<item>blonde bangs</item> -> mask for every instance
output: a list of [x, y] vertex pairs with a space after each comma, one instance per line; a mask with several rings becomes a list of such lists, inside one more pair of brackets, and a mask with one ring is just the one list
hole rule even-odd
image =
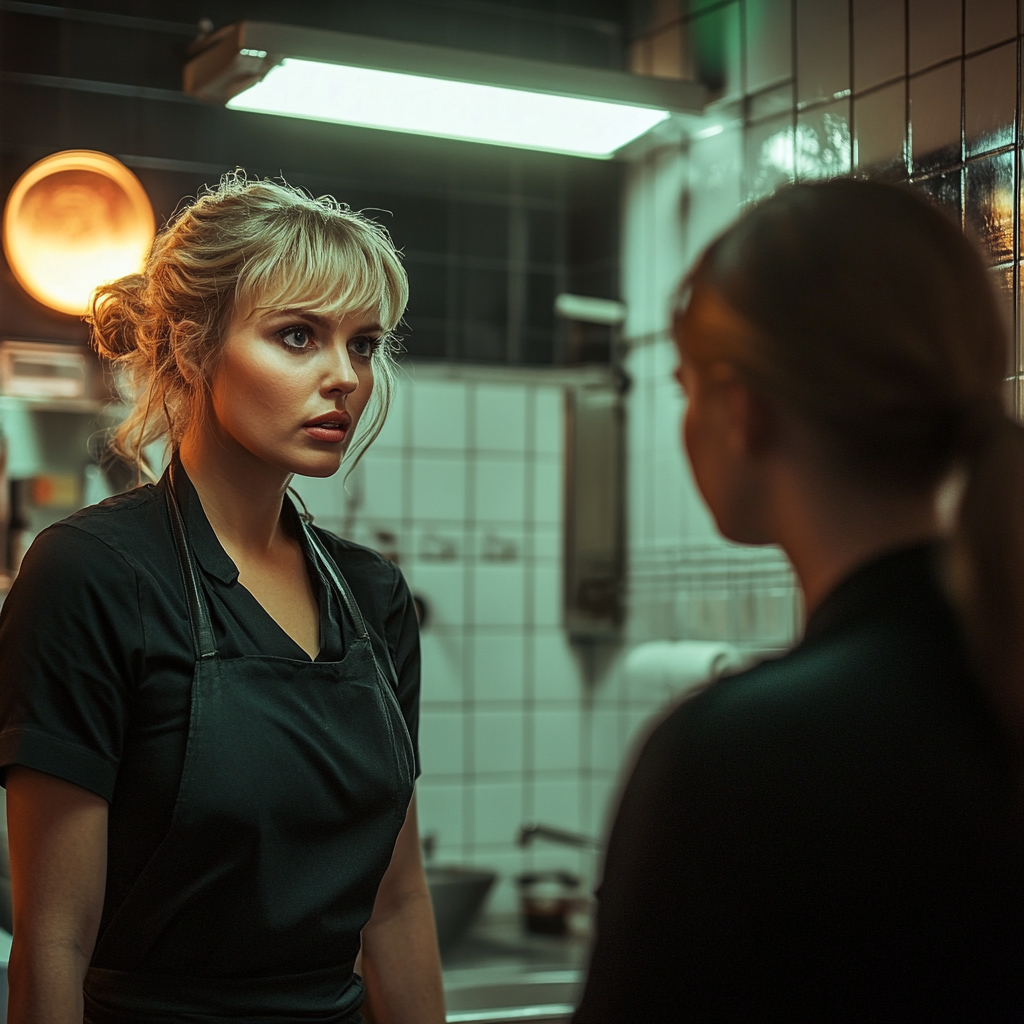
[[320, 315], [335, 316], [356, 313], [376, 320], [386, 334], [396, 329], [407, 303], [408, 287], [405, 272], [386, 232], [373, 221], [319, 215], [320, 211], [303, 211], [272, 233], [278, 237], [264, 239], [262, 251], [251, 255], [240, 270], [235, 291], [235, 310], [247, 317], [273, 308], [301, 308]]

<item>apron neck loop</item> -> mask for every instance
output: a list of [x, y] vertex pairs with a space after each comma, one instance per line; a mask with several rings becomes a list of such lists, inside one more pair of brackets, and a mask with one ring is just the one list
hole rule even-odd
[[333, 559], [305, 520], [301, 520], [303, 531], [310, 549], [320, 561], [321, 565], [338, 592], [349, 615], [358, 632], [359, 639], [368, 639], [368, 631], [360, 609], [352, 597], [347, 583]]
[[201, 590], [197, 569], [191, 554], [185, 533], [184, 524], [175, 492], [175, 479], [178, 474], [176, 457], [169, 465], [166, 492], [173, 536], [184, 587], [191, 630], [197, 658], [204, 659], [215, 657], [217, 650], [208, 607]]

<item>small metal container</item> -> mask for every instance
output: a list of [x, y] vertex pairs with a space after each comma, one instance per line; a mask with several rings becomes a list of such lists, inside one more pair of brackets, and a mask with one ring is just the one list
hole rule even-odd
[[522, 918], [525, 930], [533, 934], [561, 936], [569, 933], [569, 916], [579, 906], [581, 878], [568, 872], [555, 870], [532, 872], [519, 875], [516, 880], [519, 888]]

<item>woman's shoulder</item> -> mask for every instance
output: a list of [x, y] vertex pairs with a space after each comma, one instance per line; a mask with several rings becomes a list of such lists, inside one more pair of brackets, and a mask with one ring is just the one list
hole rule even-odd
[[913, 747], [921, 758], [937, 757], [948, 743], [959, 742], [976, 726], [978, 694], [960, 639], [941, 607], [937, 606], [922, 619], [922, 609], [854, 621], [717, 682], [672, 708], [652, 734], [649, 755], [663, 764], [687, 758], [730, 775], [768, 780], [774, 771], [787, 774], [795, 765], [812, 766], [825, 777], [870, 757], [885, 760]]
[[[166, 518], [160, 492], [155, 485], [147, 484], [113, 496], [97, 504], [82, 508], [54, 525], [58, 527], [68, 527], [80, 534], [84, 534], [103, 542], [115, 550], [129, 552], [137, 549], [139, 538], [152, 532], [153, 528], [162, 526]], [[73, 543], [69, 534], [64, 533], [68, 543]]]
[[74, 589], [77, 580], [99, 588], [128, 578], [147, 568], [146, 552], [167, 528], [160, 520], [162, 513], [158, 490], [150, 484], [112, 497], [96, 505], [85, 507], [46, 528], [34, 540], [24, 558], [19, 576], [33, 577]]

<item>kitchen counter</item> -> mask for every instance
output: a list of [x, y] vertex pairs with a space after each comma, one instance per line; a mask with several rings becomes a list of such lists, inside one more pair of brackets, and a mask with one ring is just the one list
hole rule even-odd
[[533, 935], [525, 932], [518, 914], [486, 915], [477, 921], [466, 935], [442, 955], [445, 979], [467, 976], [467, 972], [534, 973], [541, 971], [583, 971], [589, 954], [590, 938], [583, 930], [564, 936]]
[[444, 984], [451, 1022], [478, 1022], [492, 1024], [529, 1018], [533, 1024], [560, 1024], [568, 1021], [581, 989], [590, 943], [589, 935], [581, 931], [565, 936], [544, 936], [525, 933], [518, 915], [488, 915], [477, 922], [466, 936], [443, 955]]

